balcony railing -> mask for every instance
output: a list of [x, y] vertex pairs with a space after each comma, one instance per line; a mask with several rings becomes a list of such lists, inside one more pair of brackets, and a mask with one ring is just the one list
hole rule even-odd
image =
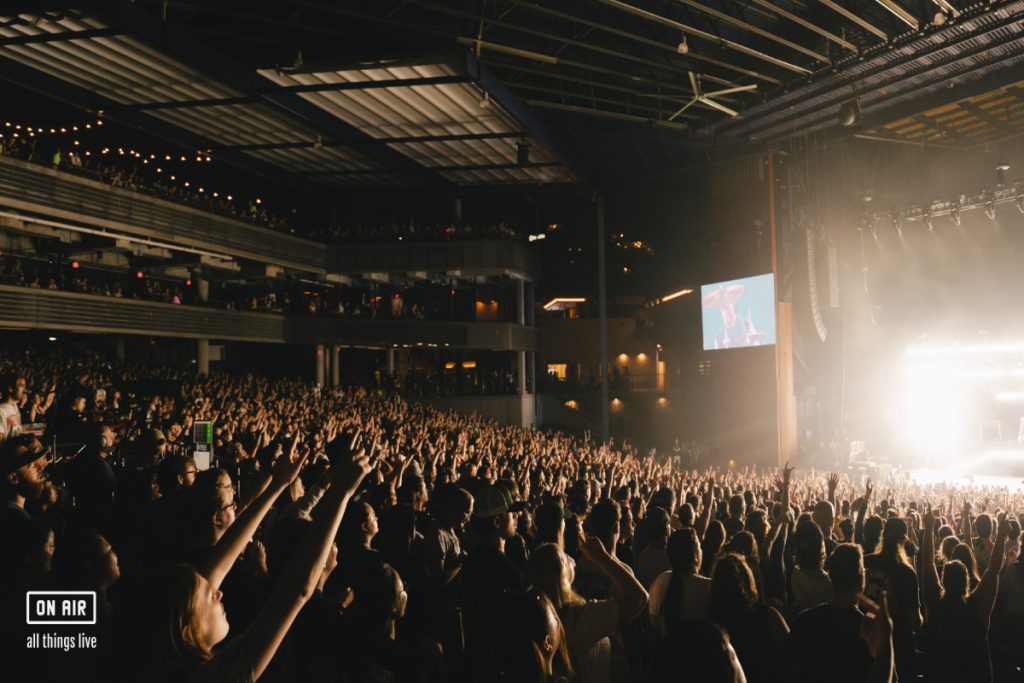
[[0, 328], [60, 330], [94, 333], [135, 334], [184, 338], [303, 344], [337, 344], [384, 348], [390, 346], [453, 348], [507, 351], [537, 351], [540, 346], [540, 329], [504, 323], [446, 322], [387, 320], [350, 320], [310, 317], [290, 317], [277, 314], [243, 312], [14, 286], [0, 285]]
[[328, 271], [342, 274], [432, 272], [457, 272], [466, 277], [481, 275], [507, 275], [535, 282], [539, 280], [541, 274], [540, 257], [522, 244], [508, 240], [482, 239], [483, 240], [421, 243], [397, 242], [386, 244], [340, 244], [328, 246]]
[[0, 206], [86, 227], [94, 227], [247, 259], [314, 272], [325, 272], [326, 254], [325, 245], [173, 202], [115, 187], [70, 173], [47, 168], [8, 157], [0, 157]]

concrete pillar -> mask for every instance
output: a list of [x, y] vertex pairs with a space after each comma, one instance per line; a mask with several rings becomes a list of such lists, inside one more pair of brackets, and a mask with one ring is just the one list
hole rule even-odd
[[335, 344], [331, 346], [330, 360], [331, 374], [331, 386], [335, 388], [340, 387], [340, 348]]
[[126, 340], [124, 336], [117, 336], [115, 339], [115, 354], [116, 360], [123, 363], [126, 359]]
[[199, 339], [197, 342], [197, 369], [200, 374], [209, 375], [209, 365], [210, 361], [209, 356], [209, 339]]
[[[526, 320], [525, 303], [525, 282], [521, 279], [516, 279], [516, 306], [517, 324], [524, 325]], [[518, 389], [521, 396], [527, 394], [526, 375], [526, 352], [522, 350], [517, 352], [518, 357], [517, 359]]]
[[395, 356], [393, 347], [388, 347], [386, 351], [386, 368], [387, 376], [393, 378], [395, 373]]
[[316, 365], [316, 384], [321, 387], [324, 386], [326, 367], [325, 349], [324, 345], [318, 345], [315, 347]]
[[597, 206], [596, 226], [597, 230], [598, 270], [599, 335], [600, 347], [601, 417], [602, 441], [607, 442], [610, 432], [608, 368], [607, 294], [606, 279], [605, 203], [603, 194], [596, 194], [594, 198]]
[[198, 276], [195, 280], [197, 300], [202, 303], [206, 303], [209, 299], [209, 281]]

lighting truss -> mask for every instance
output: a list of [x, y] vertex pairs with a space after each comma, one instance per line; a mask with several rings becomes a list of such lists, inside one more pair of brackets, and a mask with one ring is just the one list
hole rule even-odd
[[689, 70], [688, 74], [693, 94], [691, 99], [670, 117], [667, 121], [673, 121], [693, 105], [700, 103], [723, 112], [733, 117], [738, 116], [738, 112], [720, 103], [713, 98], [719, 96], [741, 92], [754, 91], [758, 88], [756, 84], [745, 85], [708, 92], [704, 92], [701, 86], [701, 76]]

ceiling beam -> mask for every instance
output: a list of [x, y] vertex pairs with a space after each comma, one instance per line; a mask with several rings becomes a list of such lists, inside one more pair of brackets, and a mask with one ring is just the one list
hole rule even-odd
[[[565, 168], [564, 164], [560, 162], [533, 162], [524, 164], [511, 163], [444, 166], [429, 166], [430, 170], [437, 172], [459, 172], [509, 170], [523, 170], [547, 168]], [[342, 170], [310, 171], [289, 173], [288, 175], [306, 177], [330, 177], [370, 175], [379, 173], [382, 171], [371, 169], [356, 169], [354, 170]], [[415, 172], [415, 169], [389, 169], [386, 173], [394, 173]]]
[[604, 118], [614, 120], [645, 124], [684, 131], [688, 131], [692, 129], [685, 124], [678, 123], [609, 111], [550, 102], [549, 101], [529, 99], [525, 101], [527, 105], [535, 107]]
[[861, 17], [842, 6], [832, 0], [820, 0], [821, 4], [831, 9], [842, 16], [883, 40], [888, 43], [889, 38], [886, 33]]
[[[587, 93], [573, 92], [518, 82], [509, 84], [510, 88], [514, 90], [523, 90], [554, 95], [564, 98], [570, 98], [580, 100], [585, 100], [598, 103], [616, 105], [628, 109], [635, 109], [639, 111], [647, 111], [668, 117], [672, 112], [653, 107], [610, 98], [597, 97]], [[699, 116], [684, 114], [682, 118], [700, 120]]]
[[[548, 8], [535, 3], [522, 0], [507, 0], [514, 5], [526, 10], [548, 16], [559, 18], [565, 21], [578, 24], [662, 50], [677, 54], [677, 44], [669, 44], [650, 39], [612, 26]], [[685, 56], [696, 61], [707, 63], [776, 85], [783, 85], [782, 81], [774, 77], [711, 57], [691, 51]]]
[[1012, 129], [1003, 121], [991, 114], [990, 112], [970, 101], [964, 101], [957, 104], [959, 107], [969, 112], [977, 118], [986, 123], [998, 131], [1003, 133], [1012, 132]]
[[730, 49], [796, 73], [803, 75], [809, 75], [811, 70], [804, 68], [733, 41], [725, 39], [715, 35], [618, 0], [597, 0], [597, 2], [619, 10], [674, 29], [693, 36], [713, 43], [725, 49]]
[[222, 145], [211, 147], [211, 152], [215, 153], [220, 150], [254, 151], [284, 149], [297, 149], [313, 147], [339, 147], [367, 145], [381, 145], [442, 142], [460, 142], [502, 139], [520, 139], [529, 134], [519, 131], [490, 133], [410, 136], [358, 139], [330, 140], [284, 143], [241, 144], [237, 145]]
[[[643, 65], [652, 68], [677, 74], [679, 68], [687, 68], [680, 65], [674, 65], [670, 63], [662, 63], [558, 35], [525, 27], [509, 22], [448, 8], [431, 3], [418, 0], [410, 0], [410, 4], [414, 4], [435, 12], [478, 21], [483, 21], [492, 26], [497, 26], [536, 37], [547, 39], [598, 53], [618, 59]], [[735, 86], [737, 83], [709, 75], [704, 75], [705, 80], [726, 86]]]
[[920, 24], [917, 18], [900, 5], [894, 0], [875, 0], [876, 3], [880, 5], [908, 26], [915, 31], [919, 30]]
[[4, 37], [0, 37], [0, 47], [30, 44], [63, 42], [75, 40], [90, 40], [96, 38], [123, 35], [124, 31], [118, 28], [108, 27], [110, 28], [87, 29], [75, 31], [67, 31], [56, 33], [43, 33], [31, 35], [23, 35]]
[[674, 0], [677, 2], [695, 10], [713, 17], [727, 24], [750, 32], [813, 58], [825, 64], [831, 64], [831, 60], [826, 56], [814, 51], [753, 25], [720, 11], [693, 0]]
[[848, 41], [821, 27], [797, 15], [779, 7], [768, 0], [749, 0], [755, 4], [770, 10], [772, 12], [822, 36], [847, 50], [854, 52], [858, 51], [856, 46]]
[[408, 79], [391, 79], [375, 81], [306, 84], [286, 86], [260, 87], [253, 87], [254, 94], [235, 97], [180, 100], [119, 105], [115, 108], [140, 111], [211, 106], [227, 106], [253, 103], [262, 101], [269, 95], [284, 93], [311, 93], [394, 88], [466, 83], [469, 79], [464, 76], [443, 76]]

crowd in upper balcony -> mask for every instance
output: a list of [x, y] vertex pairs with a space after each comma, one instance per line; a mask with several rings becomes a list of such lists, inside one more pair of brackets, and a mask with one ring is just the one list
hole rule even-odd
[[[526, 235], [507, 223], [487, 224], [443, 222], [419, 223], [413, 220], [388, 224], [318, 227], [303, 219], [295, 207], [271, 211], [260, 198], [243, 198], [205, 188], [178, 177], [161, 167], [158, 155], [151, 159], [133, 150], [105, 147], [98, 152], [79, 152], [75, 147], [63, 148], [48, 142], [40, 143], [40, 137], [13, 136], [0, 136], [0, 156], [5, 155], [46, 166], [64, 172], [74, 173], [120, 188], [147, 194], [285, 233], [329, 243], [375, 243], [472, 240], [477, 239], [526, 240]], [[209, 156], [199, 156], [200, 160], [210, 160]]]
[[339, 318], [351, 320], [474, 320], [473, 290], [455, 289], [447, 283], [421, 283], [407, 287], [378, 285], [327, 286], [292, 280], [210, 281], [206, 300], [201, 299], [196, 281], [191, 276], [184, 280], [141, 270], [120, 270], [53, 256], [0, 253], [0, 284], [182, 305], [204, 306], [236, 311]]

